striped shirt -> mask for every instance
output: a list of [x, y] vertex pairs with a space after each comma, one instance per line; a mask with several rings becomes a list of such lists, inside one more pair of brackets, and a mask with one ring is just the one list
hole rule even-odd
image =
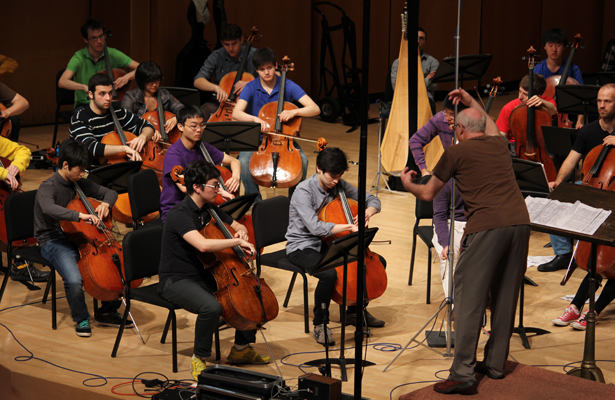
[[443, 110], [434, 116], [409, 139], [409, 146], [416, 164], [421, 170], [426, 168], [425, 157], [423, 147], [430, 143], [436, 136], [440, 136], [441, 141], [444, 149], [447, 149], [452, 144], [453, 136], [453, 131], [450, 129]]
[[[114, 131], [115, 127], [111, 113], [108, 111], [103, 115], [96, 114], [89, 106], [76, 109], [72, 116], [69, 128], [70, 137], [80, 142], [85, 145], [94, 157], [100, 157], [104, 156], [105, 148], [105, 144], [100, 143], [104, 136]], [[140, 118], [126, 110], [120, 108], [115, 110], [116, 115], [124, 131], [129, 131], [138, 137], [141, 133], [144, 127], [155, 128], [147, 121]]]

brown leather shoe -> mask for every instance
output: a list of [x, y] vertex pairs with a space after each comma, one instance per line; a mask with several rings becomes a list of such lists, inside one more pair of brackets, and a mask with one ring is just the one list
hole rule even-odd
[[475, 381], [461, 382], [452, 381], [447, 379], [443, 381], [439, 382], [434, 385], [434, 390], [439, 393], [446, 394], [452, 393], [456, 391], [468, 388], [475, 385], [476, 383]]

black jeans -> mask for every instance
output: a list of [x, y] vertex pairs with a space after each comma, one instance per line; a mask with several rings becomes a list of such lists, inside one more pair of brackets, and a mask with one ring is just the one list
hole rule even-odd
[[[601, 313], [603, 309], [615, 299], [615, 279], [609, 279], [604, 286], [602, 291], [595, 303], [595, 311], [597, 315]], [[587, 274], [581, 283], [571, 304], [575, 305], [578, 310], [582, 310], [583, 306], [589, 297], [589, 274]], [[602, 279], [600, 276], [597, 276], [597, 284], [599, 285]]]
[[[220, 304], [206, 283], [200, 280], [184, 279], [173, 282], [167, 278], [164, 283], [162, 297], [176, 305], [190, 312], [198, 315], [195, 326], [194, 355], [201, 357], [210, 357], [214, 333], [220, 317], [222, 309]], [[250, 343], [254, 343], [256, 339], [256, 331], [235, 331], [235, 344], [240, 345], [246, 345]]]

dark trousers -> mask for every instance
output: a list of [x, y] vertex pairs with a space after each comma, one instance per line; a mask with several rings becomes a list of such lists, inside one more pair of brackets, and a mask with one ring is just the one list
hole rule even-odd
[[[213, 337], [222, 309], [220, 304], [208, 286], [204, 281], [188, 279], [183, 279], [173, 282], [169, 279], [165, 279], [162, 297], [163, 297], [177, 306], [197, 315], [195, 327], [194, 354], [200, 357], [211, 357]], [[246, 345], [250, 343], [254, 343], [256, 339], [256, 331], [235, 331], [235, 344], [240, 345]]]
[[[599, 297], [595, 303], [595, 311], [597, 315], [601, 313], [603, 309], [615, 299], [615, 279], [608, 279]], [[580, 311], [589, 297], [589, 274], [587, 274], [581, 283], [571, 304], [575, 305]], [[601, 282], [602, 278], [597, 276], [598, 285]]]
[[510, 338], [512, 334], [520, 286], [526, 269], [530, 228], [526, 225], [518, 225], [474, 233], [465, 236], [462, 241], [459, 260], [454, 274], [455, 332], [455, 354], [448, 379], [461, 382], [475, 382], [474, 369], [476, 362], [476, 352], [480, 335], [484, 311], [489, 295], [491, 300], [491, 333], [484, 350], [484, 365], [492, 373], [499, 375], [504, 374], [504, 365], [508, 357]]
[[[314, 293], [314, 314], [313, 325], [319, 325], [324, 324], [325, 312], [329, 307], [337, 276], [337, 271], [333, 269], [314, 275], [313, 274], [321, 258], [327, 252], [327, 246], [323, 245], [320, 252], [313, 249], [308, 249], [298, 250], [288, 255], [288, 260], [319, 280]], [[325, 304], [325, 310], [322, 310], [322, 304]]]

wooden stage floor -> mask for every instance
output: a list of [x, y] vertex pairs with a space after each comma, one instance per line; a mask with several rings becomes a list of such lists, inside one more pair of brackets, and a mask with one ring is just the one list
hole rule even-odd
[[[110, 357], [117, 329], [93, 327], [92, 338], [76, 337], [65, 298], [58, 299], [58, 330], [50, 328], [50, 304], [41, 305], [42, 291], [29, 291], [21, 284], [10, 281], [0, 309], [0, 399], [56, 399], [79, 398], [96, 399], [121, 398], [111, 392], [113, 386], [144, 372], [158, 372], [173, 380], [189, 379], [195, 316], [182, 310], [178, 312], [179, 372], [173, 374], [171, 366], [171, 344], [159, 343], [166, 316], [164, 310], [135, 303], [132, 313], [147, 343], [142, 344], [134, 329], [125, 332], [117, 358]], [[373, 245], [371, 249], [387, 259], [388, 289], [382, 297], [372, 301], [369, 307], [371, 313], [387, 322], [384, 328], [372, 329], [366, 351], [367, 359], [378, 364], [364, 369], [363, 395], [373, 399], [395, 398], [446, 377], [452, 359], [420, 346], [406, 350], [387, 372], [382, 371], [396, 353], [436, 311], [444, 297], [439, 277], [439, 263], [433, 263], [431, 304], [425, 304], [427, 260], [424, 244], [418, 243], [413, 286], [407, 285], [414, 218], [414, 197], [379, 191], [383, 211], [372, 218], [372, 225], [380, 228], [376, 240], [391, 240], [392, 245]], [[511, 360], [564, 373], [563, 366], [582, 360], [584, 334], [567, 327], [554, 327], [551, 323], [568, 304], [561, 296], [574, 294], [583, 276], [578, 270], [565, 288], [559, 285], [563, 273], [540, 273], [533, 267], [528, 269], [527, 276], [537, 283], [537, 287], [526, 286], [524, 323], [526, 327], [537, 327], [551, 330], [551, 334], [530, 338], [531, 349], [524, 349], [517, 334], [511, 338]], [[279, 367], [290, 387], [297, 383], [297, 377], [315, 369], [297, 366], [301, 363], [324, 356], [323, 347], [303, 332], [302, 295], [298, 284], [287, 309], [281, 307], [277, 319], [267, 324], [264, 332], [275, 358], [285, 360]], [[346, 132], [348, 128], [339, 124], [327, 124], [316, 118], [304, 119], [303, 135], [307, 137], [326, 137], [331, 147], [338, 146], [347, 152], [350, 160], [358, 161], [360, 131]], [[599, 318], [596, 336], [596, 357], [607, 382], [615, 382], [615, 329], [610, 329], [615, 323], [615, 309], [609, 305]], [[265, 268], [262, 274], [282, 304], [291, 274]], [[369, 126], [368, 160], [366, 181], [369, 188], [377, 169], [377, 123]], [[22, 128], [21, 139], [49, 147], [54, 126]], [[35, 189], [53, 172], [49, 170], [28, 170], [23, 177], [25, 191]], [[529, 255], [538, 256], [552, 255], [552, 250], [543, 247], [549, 240], [545, 234], [532, 232]], [[221, 331], [222, 364], [233, 342], [233, 329]], [[331, 307], [332, 329], [339, 343], [340, 331], [338, 307]], [[310, 160], [310, 175], [315, 169], [315, 145], [301, 143]], [[277, 375], [274, 363], [266, 366], [244, 366], [248, 369]], [[353, 393], [354, 368], [349, 368], [349, 381], [343, 384], [343, 392]], [[358, 168], [352, 165], [345, 177], [352, 184], [357, 184]], [[499, 98], [491, 113], [496, 116], [503, 103], [513, 99], [515, 94]], [[259, 332], [256, 347], [261, 353], [267, 353], [267, 348]], [[354, 327], [348, 327], [346, 347], [351, 348]], [[68, 136], [66, 124], [60, 126], [60, 140]], [[273, 197], [273, 190], [265, 189], [262, 194], [267, 198]], [[58, 277], [58, 295], [63, 297], [62, 282]], [[310, 303], [316, 281], [310, 279]], [[442, 313], [435, 324], [435, 330], [441, 327]], [[121, 389], [124, 394], [133, 392], [129, 386]], [[347, 350], [346, 357], [354, 357], [354, 350]], [[482, 349], [479, 345], [478, 360], [482, 359]], [[339, 378], [339, 370], [334, 368], [333, 375]], [[372, 107], [371, 115], [376, 117], [376, 110]], [[92, 302], [87, 295], [90, 312]], [[287, 194], [285, 189], [275, 194]], [[488, 338], [484, 334], [481, 343]]]

